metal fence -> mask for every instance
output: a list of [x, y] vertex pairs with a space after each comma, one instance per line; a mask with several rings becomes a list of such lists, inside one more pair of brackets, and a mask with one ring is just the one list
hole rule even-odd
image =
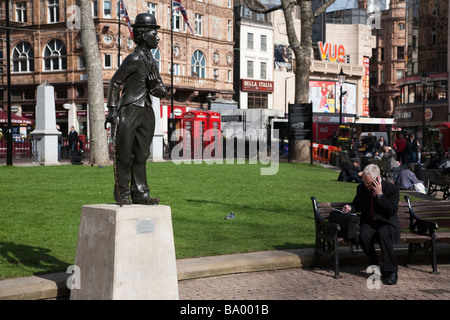
[[[13, 140], [12, 152], [13, 164], [37, 163], [39, 158], [37, 149], [35, 144], [36, 142], [32, 139], [22, 139], [18, 140]], [[74, 154], [69, 151], [69, 146], [68, 139], [63, 139], [63, 143], [61, 146], [59, 154], [59, 161], [64, 163], [73, 161], [80, 162], [90, 161], [90, 149], [91, 145], [89, 139], [83, 139], [78, 142], [76, 154]], [[7, 143], [6, 139], [0, 139], [0, 165], [6, 165], [7, 161]], [[113, 147], [112, 142], [108, 141], [108, 150], [110, 159], [113, 159]]]

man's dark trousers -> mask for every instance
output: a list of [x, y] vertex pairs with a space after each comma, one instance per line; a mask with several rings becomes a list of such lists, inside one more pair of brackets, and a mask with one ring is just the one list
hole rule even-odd
[[119, 190], [122, 199], [129, 197], [131, 188], [131, 196], [133, 200], [149, 197], [149, 188], [147, 183], [146, 170], [146, 163], [150, 153], [150, 146], [153, 138], [155, 127], [155, 115], [150, 101], [143, 107], [132, 105], [124, 106], [119, 109], [119, 124], [117, 130], [116, 151], [116, 161]]
[[366, 223], [362, 223], [360, 229], [360, 243], [361, 247], [365, 253], [368, 258], [371, 265], [378, 265], [378, 259], [373, 240], [374, 238], [380, 244], [384, 266], [383, 267], [383, 271], [388, 272], [398, 272], [398, 266], [396, 262], [394, 254], [393, 245], [395, 237], [393, 234], [395, 231], [393, 227], [389, 224], [385, 224], [377, 228], [374, 227]]

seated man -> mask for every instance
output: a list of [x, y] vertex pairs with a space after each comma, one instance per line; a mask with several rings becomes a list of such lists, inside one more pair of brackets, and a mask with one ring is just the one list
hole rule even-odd
[[415, 168], [415, 165], [411, 162], [407, 167], [401, 171], [398, 177], [397, 184], [398, 188], [401, 189], [414, 189], [414, 184], [421, 183], [423, 183], [416, 176], [414, 172]]
[[400, 223], [397, 214], [399, 198], [399, 190], [396, 185], [384, 180], [381, 180], [379, 167], [373, 164], [369, 164], [364, 168], [362, 176], [363, 184], [358, 185], [356, 195], [352, 203], [343, 207], [342, 211], [347, 212], [361, 212], [360, 235], [360, 245], [368, 258], [371, 265], [378, 265], [378, 257], [375, 250], [374, 239], [380, 244], [384, 266], [381, 268], [385, 283], [389, 285], [395, 285], [397, 281], [398, 266], [395, 259], [393, 244], [400, 243]]
[[351, 182], [354, 181], [358, 183], [361, 183], [362, 181], [361, 177], [362, 173], [359, 169], [359, 163], [356, 159], [352, 159], [351, 162], [346, 162], [342, 165], [342, 169], [339, 175], [338, 180], [339, 181]]

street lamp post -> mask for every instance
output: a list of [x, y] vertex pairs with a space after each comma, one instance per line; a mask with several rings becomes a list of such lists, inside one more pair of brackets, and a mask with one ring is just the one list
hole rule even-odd
[[339, 126], [343, 125], [342, 124], [342, 112], [343, 106], [342, 102], [343, 90], [343, 85], [345, 81], [346, 75], [343, 71], [342, 67], [341, 70], [339, 74], [338, 73], [338, 77], [340, 85], [340, 98], [339, 119]]
[[426, 88], [428, 80], [428, 74], [424, 71], [420, 77], [422, 85], [422, 92], [423, 112], [422, 131], [422, 149], [425, 150], [426, 141], [425, 122], [425, 106], [426, 92]]

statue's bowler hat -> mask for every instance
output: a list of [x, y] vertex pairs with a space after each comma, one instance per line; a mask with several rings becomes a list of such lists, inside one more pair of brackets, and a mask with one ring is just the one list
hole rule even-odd
[[156, 24], [156, 19], [154, 15], [147, 13], [141, 13], [136, 16], [135, 21], [135, 23], [131, 26], [134, 28], [149, 28], [158, 29], [161, 27], [160, 26]]

